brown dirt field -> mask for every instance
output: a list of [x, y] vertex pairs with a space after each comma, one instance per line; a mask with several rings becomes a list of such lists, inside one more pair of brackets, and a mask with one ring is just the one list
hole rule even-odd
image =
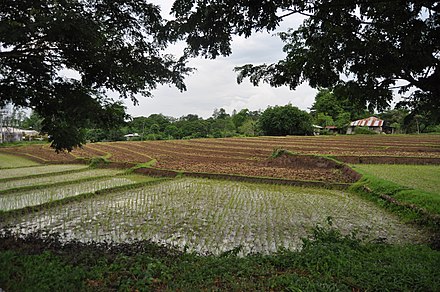
[[340, 142], [333, 140], [316, 138], [313, 142], [300, 140], [276, 138], [271, 141], [266, 138], [251, 138], [246, 143], [246, 139], [239, 138], [194, 140], [193, 143], [198, 144], [203, 147], [215, 147], [236, 148], [241, 149], [245, 146], [250, 150], [255, 150], [259, 149], [269, 151], [275, 148], [281, 148], [300, 153], [305, 154], [336, 155], [352, 155], [367, 156], [371, 155], [380, 156], [389, 156], [440, 157], [440, 138], [436, 145], [431, 145], [427, 146], [423, 143], [415, 144], [417, 142], [412, 142], [411, 145], [407, 145], [407, 141], [401, 144], [397, 141], [387, 141], [387, 143], [381, 143], [378, 141], [371, 143], [367, 140], [354, 140], [349, 143], [346, 141]]
[[50, 163], [51, 161], [64, 162], [73, 161], [77, 158], [71, 154], [73, 153], [63, 152], [57, 153], [47, 145], [31, 145], [27, 146], [11, 147], [0, 148], [1, 152], [17, 155], [42, 163]]
[[[36, 145], [20, 147], [1, 148], [0, 151], [23, 155], [35, 160], [46, 162], [55, 161], [65, 163], [80, 158], [88, 159], [92, 157], [101, 156], [109, 157], [110, 161], [129, 165], [146, 162], [154, 159], [158, 160], [155, 168], [191, 172], [227, 174], [247, 176], [268, 177], [295, 180], [306, 180], [347, 183], [357, 179], [349, 169], [323, 158], [317, 158], [309, 155], [329, 155], [343, 162], [350, 163], [391, 163], [414, 164], [440, 164], [440, 135], [378, 135], [376, 136], [365, 136], [275, 137], [237, 138], [130, 142], [114, 142], [86, 144], [82, 149], [76, 149], [71, 153], [63, 153], [57, 154], [47, 146]], [[269, 158], [275, 148], [281, 148], [303, 155], [273, 160]]]

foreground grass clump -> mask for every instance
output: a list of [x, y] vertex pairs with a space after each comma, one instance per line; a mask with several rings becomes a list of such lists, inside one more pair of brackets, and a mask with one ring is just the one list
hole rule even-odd
[[253, 290], [327, 291], [359, 291], [370, 290], [393, 291], [440, 291], [440, 252], [421, 245], [396, 246], [378, 243], [366, 243], [359, 240], [352, 234], [344, 236], [336, 229], [329, 227], [316, 227], [308, 238], [303, 240], [303, 247], [301, 251], [283, 251], [270, 255], [255, 254], [244, 257], [236, 257], [237, 249], [217, 256], [199, 256], [164, 248], [148, 242], [139, 242], [134, 245], [123, 245], [111, 247], [104, 245], [85, 245], [77, 243], [62, 245], [56, 241], [41, 241], [35, 238], [22, 240], [6, 236], [0, 239], [0, 286], [7, 291], [23, 291], [36, 289], [40, 291], [123, 290], [127, 291], [178, 290], [185, 291], [204, 290], [247, 291]]

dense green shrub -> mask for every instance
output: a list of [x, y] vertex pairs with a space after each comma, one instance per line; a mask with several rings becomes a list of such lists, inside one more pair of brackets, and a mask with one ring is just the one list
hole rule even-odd
[[264, 134], [267, 135], [279, 136], [292, 135], [310, 135], [313, 133], [311, 116], [307, 112], [303, 111], [298, 108], [289, 104], [285, 106], [280, 106], [270, 107], [265, 110], [262, 114], [259, 120], [259, 123]]
[[371, 135], [378, 134], [378, 133], [372, 130], [371, 130], [367, 127], [356, 127], [354, 130], [354, 134], [364, 134]]
[[424, 132], [427, 133], [440, 133], [440, 124], [438, 125], [432, 125], [425, 128]]

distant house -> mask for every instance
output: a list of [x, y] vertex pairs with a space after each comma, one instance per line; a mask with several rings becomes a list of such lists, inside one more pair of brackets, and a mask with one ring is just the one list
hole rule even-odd
[[337, 126], [331, 125], [333, 126], [325, 126], [325, 128], [328, 132], [329, 133], [334, 134], [338, 134], [339, 132], [339, 128]]
[[320, 133], [323, 128], [324, 127], [322, 127], [318, 125], [312, 125], [313, 131], [313, 133], [316, 137], [316, 135], [320, 135]]
[[123, 136], [127, 139], [125, 140], [131, 140], [139, 137], [141, 136], [137, 133], [130, 133]]
[[378, 133], [382, 133], [383, 131], [384, 121], [379, 119], [375, 117], [371, 117], [359, 120], [358, 120], [351, 122], [347, 130], [347, 134], [353, 134], [356, 127], [368, 127], [369, 130], [374, 131]]
[[2, 136], [2, 141], [7, 142], [13, 142], [22, 141], [24, 137], [26, 137], [30, 139], [39, 135], [39, 132], [38, 132], [34, 130], [27, 130], [11, 127], [3, 127], [0, 129], [0, 133]]

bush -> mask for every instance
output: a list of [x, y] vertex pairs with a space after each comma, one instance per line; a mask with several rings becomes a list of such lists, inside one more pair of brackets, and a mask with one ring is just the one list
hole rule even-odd
[[95, 168], [100, 167], [109, 163], [109, 161], [104, 157], [93, 157], [90, 161], [89, 166], [93, 168]]
[[332, 133], [327, 129], [323, 129], [319, 131], [320, 135], [334, 135], [336, 134]]
[[440, 125], [433, 125], [426, 127], [423, 132], [428, 133], [440, 133]]
[[150, 141], [157, 140], [164, 140], [164, 138], [161, 133], [157, 133], [159, 134], [150, 134], [146, 135], [145, 140], [152, 140]]
[[289, 104], [285, 106], [280, 106], [270, 107], [265, 110], [260, 117], [259, 122], [262, 130], [265, 135], [275, 136], [296, 135], [309, 135], [313, 134], [312, 123], [310, 115], [306, 112], [301, 110]]
[[298, 154], [291, 151], [279, 148], [275, 148], [272, 153], [270, 157], [272, 158], [276, 158], [280, 157], [284, 155], [292, 156]]
[[356, 127], [354, 131], [354, 134], [364, 134], [371, 135], [378, 134], [378, 133], [372, 130], [371, 130], [367, 127]]

